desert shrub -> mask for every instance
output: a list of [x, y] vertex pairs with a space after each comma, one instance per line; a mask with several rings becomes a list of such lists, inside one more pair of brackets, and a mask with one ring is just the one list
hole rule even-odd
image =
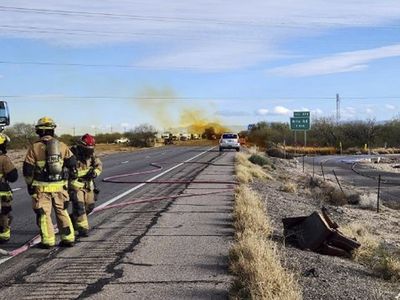
[[258, 154], [252, 154], [249, 158], [248, 160], [252, 163], [260, 166], [269, 165], [271, 165], [271, 161], [267, 158]]

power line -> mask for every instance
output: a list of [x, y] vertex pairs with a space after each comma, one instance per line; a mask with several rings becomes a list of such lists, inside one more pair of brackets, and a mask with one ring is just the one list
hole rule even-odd
[[350, 24], [337, 22], [309, 22], [309, 19], [313, 16], [305, 17], [307, 24], [296, 22], [278, 22], [272, 23], [250, 22], [246, 22], [235, 20], [222, 20], [214, 18], [192, 18], [176, 17], [154, 16], [147, 16], [128, 14], [83, 11], [69, 10], [45, 9], [9, 6], [0, 6], [0, 11], [4, 11], [22, 13], [29, 13], [49, 15], [79, 16], [84, 17], [94, 17], [126, 19], [130, 19], [138, 21], [174, 22], [205, 23], [211, 23], [223, 25], [236, 25], [241, 26], [245, 25], [250, 26], [260, 26], [283, 27], [306, 28], [312, 28], [318, 26], [328, 25], [348, 27], [351, 26], [358, 26], [380, 28], [398, 28], [400, 25], [393, 24], [383, 25], [374, 25], [358, 22], [354, 22]]

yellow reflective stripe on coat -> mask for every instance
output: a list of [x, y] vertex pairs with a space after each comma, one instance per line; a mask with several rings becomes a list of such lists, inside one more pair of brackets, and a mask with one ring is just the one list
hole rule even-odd
[[78, 180], [75, 180], [70, 183], [71, 187], [77, 190], [79, 190], [85, 188], [91, 190], [95, 189], [94, 188], [94, 185], [92, 180], [89, 181], [89, 185], [87, 185], [87, 182], [82, 182]]
[[39, 224], [41, 233], [42, 243], [46, 245], [53, 246], [55, 245], [55, 235], [51, 236], [49, 236], [48, 232], [47, 223], [47, 219], [46, 215], [40, 215], [39, 220]]
[[9, 228], [4, 231], [5, 232], [0, 233], [0, 240], [9, 240], [11, 235], [11, 233], [10, 228]]
[[44, 160], [42, 161], [36, 161], [36, 165], [40, 168], [44, 168], [46, 164], [46, 161]]
[[67, 183], [66, 181], [51, 182], [47, 182], [33, 181], [32, 186], [36, 187], [38, 191], [43, 192], [47, 192], [49, 193], [54, 192], [58, 192], [63, 190]]
[[87, 175], [89, 173], [90, 169], [85, 169], [83, 170], [78, 170], [78, 177], [83, 177]]
[[71, 186], [75, 189], [81, 189], [85, 187], [85, 184], [84, 183], [77, 180], [75, 180], [71, 182]]
[[97, 176], [99, 176], [101, 174], [101, 170], [96, 168], [95, 170], [94, 170]]
[[0, 197], [5, 196], [10, 197], [14, 196], [13, 195], [12, 191], [0, 191]]

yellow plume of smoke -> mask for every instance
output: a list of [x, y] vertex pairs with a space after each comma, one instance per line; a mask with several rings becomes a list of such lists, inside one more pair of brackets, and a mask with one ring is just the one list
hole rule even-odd
[[175, 123], [173, 119], [173, 109], [177, 104], [177, 98], [176, 94], [173, 89], [167, 87], [163, 88], [143, 87], [137, 95], [138, 105], [143, 111], [151, 116], [156, 124], [165, 128], [172, 127]]
[[[217, 135], [230, 130], [227, 126], [223, 125], [221, 121], [210, 113], [203, 109], [189, 106], [189, 104], [178, 100], [176, 92], [172, 89], [168, 87], [164, 88], [144, 87], [138, 94], [137, 98], [139, 107], [146, 113], [152, 117], [154, 123], [165, 128], [186, 128], [188, 133], [197, 134], [203, 134], [206, 128], [213, 127]], [[178, 113], [178, 120], [173, 119]]]
[[183, 108], [181, 112], [180, 119], [180, 126], [187, 128], [188, 132], [193, 133], [199, 134], [203, 134], [206, 129], [212, 127], [214, 128], [216, 134], [220, 134], [230, 130], [226, 126], [222, 125], [222, 122], [216, 118], [210, 118], [206, 112], [201, 109]]

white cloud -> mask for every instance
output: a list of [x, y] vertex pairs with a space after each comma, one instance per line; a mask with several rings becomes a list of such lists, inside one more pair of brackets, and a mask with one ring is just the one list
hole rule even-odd
[[276, 106], [270, 111], [269, 109], [263, 108], [257, 110], [256, 113], [257, 115], [264, 116], [287, 116], [292, 114], [292, 111], [289, 109], [283, 106]]
[[367, 114], [371, 115], [372, 113], [373, 115], [374, 111], [372, 108], [368, 107], [369, 108], [365, 108], [367, 109], [365, 110]]
[[269, 114], [269, 110], [268, 109], [260, 108], [262, 109], [258, 109], [256, 112], [257, 116], [258, 115], [264, 116]]
[[[15, 9], [4, 9], [4, 3], [0, 23], [0, 36], [41, 40], [58, 46], [87, 47], [98, 45], [134, 44], [136, 50], [133, 65], [149, 68], [186, 68], [200, 70], [220, 70], [247, 67], [288, 55], [280, 46], [292, 38], [299, 38], [320, 35], [330, 29], [362, 27], [389, 24], [400, 19], [400, 5], [398, 0], [386, 0], [384, 4], [375, 0], [353, 0], [323, 1], [312, 0], [294, 1], [289, 0], [275, 1], [254, 0], [250, 2], [236, 0], [228, 1], [187, 1], [175, 0], [165, 1], [157, 0], [137, 1], [125, 0], [103, 1], [75, 0], [42, 0], [33, 2], [29, 0], [13, 0], [9, 5], [14, 7], [33, 8], [38, 11]], [[358, 70], [366, 67], [364, 61], [336, 66], [342, 72]], [[71, 13], [67, 11], [79, 11], [82, 13]]]
[[389, 110], [395, 110], [396, 108], [397, 107], [391, 104], [386, 104], [385, 107]]
[[368, 67], [368, 63], [381, 59], [400, 56], [400, 44], [398, 44], [389, 46], [357, 51], [339, 53], [337, 54], [321, 58], [309, 60], [309, 61], [276, 68], [270, 70], [267, 72], [282, 76], [299, 77], [331, 74], [336, 73], [360, 71], [365, 69]]
[[291, 110], [285, 107], [281, 106], [276, 106], [273, 111], [274, 114], [277, 115], [289, 115], [293, 112]]

